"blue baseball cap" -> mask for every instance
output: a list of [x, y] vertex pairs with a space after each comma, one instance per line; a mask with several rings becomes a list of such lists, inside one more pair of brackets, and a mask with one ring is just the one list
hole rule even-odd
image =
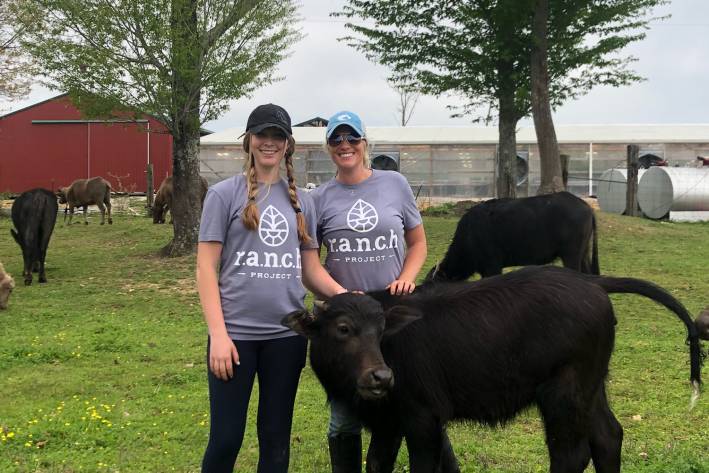
[[334, 131], [339, 127], [345, 125], [351, 127], [360, 137], [367, 138], [364, 130], [364, 126], [359, 116], [353, 112], [347, 111], [341, 111], [336, 113], [329, 119], [326, 131], [326, 139], [329, 139]]

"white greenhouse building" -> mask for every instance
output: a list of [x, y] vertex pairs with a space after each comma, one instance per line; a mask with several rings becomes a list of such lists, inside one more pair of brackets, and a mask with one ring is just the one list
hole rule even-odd
[[[398, 163], [400, 172], [406, 177], [418, 198], [459, 199], [494, 197], [498, 133], [497, 127], [371, 127], [367, 129], [372, 160], [383, 156]], [[561, 153], [569, 156], [569, 190], [580, 196], [596, 195], [602, 173], [610, 169], [625, 168], [627, 145], [636, 144], [640, 149], [640, 157], [650, 155], [666, 161], [670, 167], [688, 167], [697, 165], [697, 156], [709, 156], [709, 124], [669, 125], [564, 125], [555, 127]], [[235, 128], [204, 136], [201, 140], [201, 173], [211, 184], [242, 171], [244, 160], [240, 139], [243, 129]], [[324, 149], [324, 127], [294, 127], [293, 132], [297, 145], [294, 163], [299, 187], [311, 182], [317, 185], [333, 177], [335, 168]], [[535, 194], [540, 180], [538, 152], [533, 127], [520, 127], [517, 134], [518, 169], [524, 172], [519, 181], [518, 196]]]

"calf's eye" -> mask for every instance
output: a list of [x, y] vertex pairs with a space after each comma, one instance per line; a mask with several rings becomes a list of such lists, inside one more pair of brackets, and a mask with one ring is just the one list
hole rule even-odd
[[350, 332], [350, 327], [345, 324], [341, 324], [337, 326], [337, 330], [338, 334], [343, 335], [348, 335]]

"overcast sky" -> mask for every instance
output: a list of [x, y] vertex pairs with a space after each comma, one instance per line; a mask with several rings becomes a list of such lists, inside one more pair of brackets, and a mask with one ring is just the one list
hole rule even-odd
[[[668, 5], [655, 11], [659, 15], [670, 13], [673, 17], [653, 25], [644, 41], [629, 46], [626, 52], [638, 58], [633, 68], [648, 81], [623, 88], [599, 87], [587, 95], [558, 109], [554, 117], [557, 124], [670, 123], [709, 123], [709, 0], [674, 0]], [[206, 128], [217, 131], [232, 127], [243, 126], [250, 111], [258, 104], [273, 102], [286, 107], [295, 123], [317, 116], [327, 117], [342, 108], [357, 111], [369, 126], [398, 126], [396, 112], [398, 97], [386, 84], [387, 69], [366, 60], [361, 54], [336, 39], [347, 33], [342, 20], [330, 18], [328, 13], [341, 9], [344, 0], [303, 0], [301, 10], [303, 20], [301, 27], [306, 36], [292, 48], [292, 55], [281, 64], [278, 73], [286, 79], [259, 89], [253, 97], [235, 101], [228, 112], [219, 119], [205, 124]], [[421, 97], [409, 125], [470, 125], [470, 119], [450, 119], [446, 104], [455, 104], [455, 98]], [[37, 87], [27, 99], [17, 103], [0, 102], [1, 114], [50, 97], [59, 93]]]

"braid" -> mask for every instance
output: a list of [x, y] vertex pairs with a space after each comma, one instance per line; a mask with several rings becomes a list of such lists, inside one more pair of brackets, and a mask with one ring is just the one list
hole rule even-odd
[[297, 197], [292, 160], [295, 144], [293, 138], [289, 136], [287, 148], [285, 155], [285, 161], [288, 185], [288, 190], [291, 204], [296, 213], [297, 227], [299, 239], [302, 242], [307, 244], [312, 241], [311, 237], [308, 235], [304, 216]]
[[250, 138], [250, 133], [247, 132], [244, 137], [243, 146], [244, 150], [247, 154], [246, 170], [247, 178], [247, 204], [242, 213], [242, 220], [246, 228], [252, 230], [257, 230], [259, 223], [259, 215], [256, 203], [256, 196], [258, 192], [258, 186], [256, 176], [256, 172], [254, 160], [255, 159], [249, 148]]

